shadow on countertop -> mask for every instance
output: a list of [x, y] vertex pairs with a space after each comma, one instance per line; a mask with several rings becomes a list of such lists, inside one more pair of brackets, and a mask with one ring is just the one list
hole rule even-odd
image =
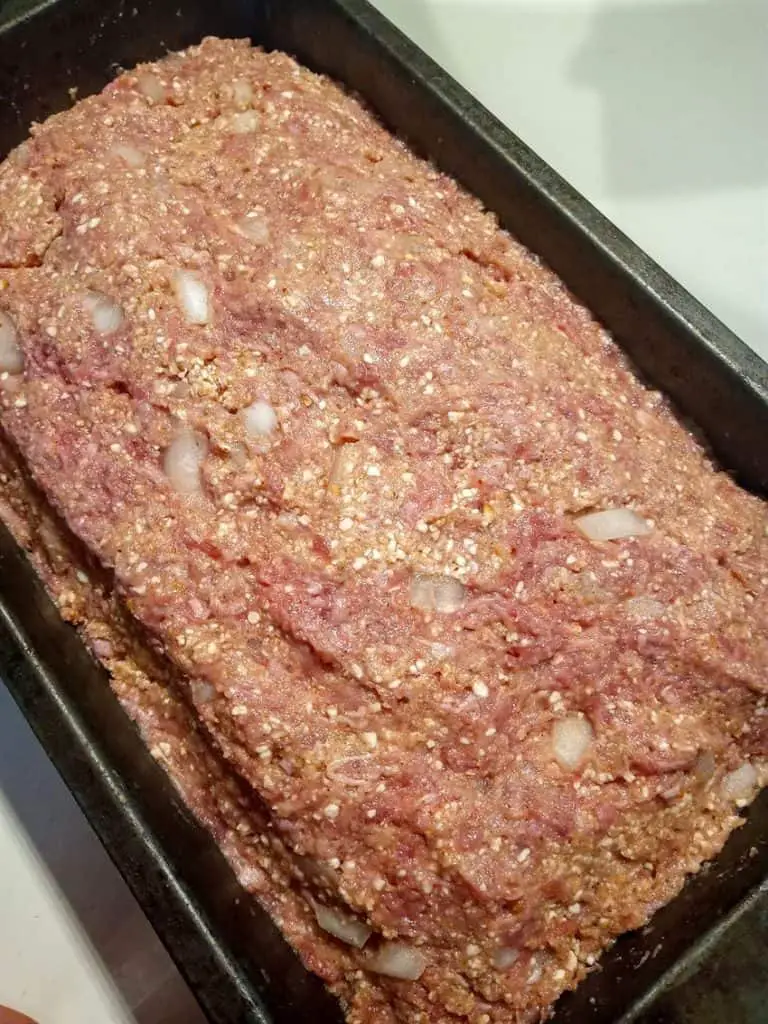
[[[573, 63], [573, 83], [594, 89], [600, 96], [605, 124], [604, 168], [610, 185], [616, 193], [689, 191], [721, 185], [761, 185], [768, 182], [768, 120], [765, 114], [765, 70], [768, 59], [768, 7], [763, 0], [678, 0], [674, 3], [654, 0], [595, 11], [587, 40]], [[623, 113], [630, 108], [634, 112], [630, 123]]]
[[[616, 195], [670, 194], [722, 187], [768, 184], [768, 118], [765, 113], [766, 67], [768, 63], [768, 5], [762, 0], [648, 0], [633, 3], [586, 5], [545, 0], [502, 3], [491, 0], [447, 0], [439, 5], [421, 0], [378, 0], [377, 6], [422, 45], [427, 41], [436, 61], [459, 73], [479, 50], [484, 54], [483, 71], [473, 62], [473, 78], [484, 75], [504, 92], [510, 126], [526, 139], [531, 92], [548, 92], [550, 108], [555, 106], [559, 89], [567, 110], [567, 94], [575, 90], [593, 94], [602, 123], [602, 154], [585, 154], [584, 160], [598, 158], [607, 187]], [[576, 51], [563, 50], [580, 37]]]

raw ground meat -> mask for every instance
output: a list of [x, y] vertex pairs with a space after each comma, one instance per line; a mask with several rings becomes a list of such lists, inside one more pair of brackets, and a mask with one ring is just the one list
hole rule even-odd
[[[0, 168], [0, 338], [3, 516], [35, 561], [60, 606], [111, 673], [116, 693], [193, 808], [304, 959], [341, 997], [350, 1024], [520, 1024], [542, 1020], [561, 991], [573, 987], [619, 933], [643, 924], [724, 841], [768, 772], [765, 704], [768, 622], [766, 507], [719, 471], [658, 395], [641, 384], [615, 344], [560, 283], [455, 184], [390, 136], [357, 100], [282, 55], [212, 39], [129, 74], [42, 125]], [[597, 523], [625, 536], [596, 541], [585, 515], [604, 511]]]

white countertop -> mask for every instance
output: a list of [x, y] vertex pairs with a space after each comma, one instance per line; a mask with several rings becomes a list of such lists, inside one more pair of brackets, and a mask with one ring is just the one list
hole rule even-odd
[[768, 4], [763, 0], [375, 0], [377, 6], [591, 201], [748, 343], [768, 359], [768, 58]]
[[[759, 352], [768, 359], [768, 127], [764, 98], [768, 93], [768, 4], [760, 0], [380, 0], [376, 4], [591, 200]], [[160, 944], [5, 691], [0, 686], [0, 1002], [25, 1011], [44, 1024], [201, 1024], [202, 1018]]]

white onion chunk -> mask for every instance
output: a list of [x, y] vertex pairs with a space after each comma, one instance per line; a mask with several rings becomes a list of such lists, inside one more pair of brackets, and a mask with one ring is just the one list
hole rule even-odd
[[434, 611], [444, 614], [450, 614], [459, 610], [465, 602], [466, 596], [466, 589], [460, 581], [448, 576], [425, 574], [416, 574], [413, 578], [410, 585], [410, 603], [412, 607], [426, 611]]
[[160, 103], [164, 101], [166, 97], [166, 91], [164, 86], [158, 76], [150, 72], [142, 72], [138, 77], [137, 83], [139, 90], [143, 95], [154, 103]]
[[578, 715], [570, 715], [555, 722], [552, 728], [552, 747], [555, 758], [560, 766], [567, 770], [575, 770], [581, 765], [588, 753], [594, 741], [594, 732], [590, 723], [586, 718]]
[[232, 94], [235, 104], [242, 109], [247, 109], [253, 103], [253, 90], [251, 84], [242, 78], [234, 82], [232, 88]]
[[164, 471], [175, 490], [182, 494], [198, 494], [202, 492], [201, 469], [207, 453], [207, 442], [203, 435], [185, 427], [173, 439], [165, 452], [163, 463]]
[[749, 801], [753, 796], [758, 785], [758, 776], [755, 767], [748, 763], [744, 763], [740, 767], [729, 773], [722, 779], [722, 793], [728, 799], [740, 803]]
[[716, 770], [716, 763], [714, 755], [711, 751], [703, 751], [698, 757], [693, 769], [697, 780], [705, 784], [712, 778]]
[[268, 223], [264, 216], [252, 210], [237, 222], [236, 228], [239, 234], [245, 237], [250, 241], [258, 245], [266, 245], [270, 240], [270, 233]]
[[197, 704], [205, 704], [209, 703], [214, 699], [216, 692], [213, 686], [205, 681], [193, 680], [190, 684], [190, 690], [193, 700]]
[[0, 371], [12, 375], [20, 374], [24, 367], [24, 356], [19, 342], [17, 328], [10, 316], [0, 310]]
[[494, 967], [498, 970], [502, 971], [507, 970], [515, 964], [519, 958], [519, 950], [511, 947], [500, 947], [494, 952], [492, 960]]
[[278, 422], [277, 415], [270, 403], [262, 399], [258, 399], [243, 410], [243, 415], [246, 431], [251, 437], [267, 437], [276, 429]]
[[173, 284], [176, 295], [187, 321], [192, 324], [203, 325], [210, 323], [210, 299], [207, 286], [196, 273], [185, 270], [179, 270], [174, 275]]
[[130, 144], [124, 143], [115, 143], [110, 148], [111, 154], [122, 159], [129, 166], [133, 168], [138, 168], [144, 165], [146, 158], [144, 153], [136, 147]]
[[578, 529], [590, 540], [599, 542], [631, 538], [648, 534], [652, 531], [651, 525], [644, 519], [632, 510], [627, 508], [616, 508], [587, 514], [576, 519], [575, 523]]
[[335, 449], [328, 474], [328, 488], [333, 491], [338, 492], [352, 472], [353, 466], [353, 454], [351, 445], [342, 444]]
[[318, 925], [322, 930], [343, 942], [358, 949], [362, 949], [372, 933], [371, 928], [363, 921], [341, 911], [316, 902], [312, 900], [311, 902]]
[[236, 134], [246, 134], [255, 132], [260, 127], [260, 119], [256, 110], [246, 110], [233, 114], [229, 122], [229, 126], [232, 132]]
[[427, 966], [426, 959], [420, 951], [406, 944], [395, 942], [386, 942], [365, 963], [366, 968], [375, 973], [402, 980], [415, 981], [420, 978]]
[[84, 300], [84, 306], [89, 313], [94, 327], [98, 334], [107, 335], [114, 333], [122, 325], [124, 317], [122, 309], [115, 301], [102, 293], [93, 291], [88, 293]]

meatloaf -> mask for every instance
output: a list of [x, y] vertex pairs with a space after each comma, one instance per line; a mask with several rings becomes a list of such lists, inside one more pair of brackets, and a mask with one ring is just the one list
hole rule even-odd
[[350, 1024], [543, 1021], [560, 993], [575, 986], [617, 934], [643, 924], [723, 843], [767, 775], [768, 570], [765, 505], [720, 472], [661, 396], [641, 383], [615, 343], [560, 282], [455, 183], [390, 135], [358, 100], [279, 53], [263, 53], [243, 41], [211, 40], [120, 76], [103, 91], [45, 122], [0, 166], [0, 339], [3, 517], [30, 553], [66, 617], [79, 625], [154, 753], [232, 861], [244, 887], [268, 908], [305, 962], [339, 994]]

